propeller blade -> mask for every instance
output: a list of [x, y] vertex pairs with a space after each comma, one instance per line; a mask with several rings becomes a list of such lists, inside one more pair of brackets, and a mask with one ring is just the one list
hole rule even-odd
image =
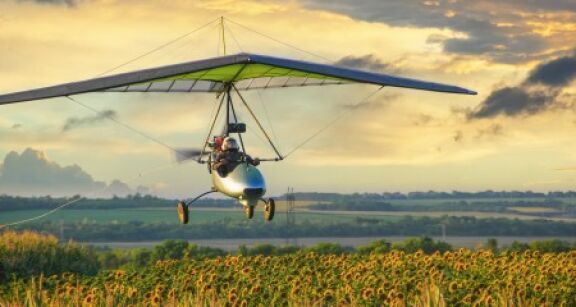
[[184, 162], [188, 160], [196, 159], [202, 155], [203, 156], [210, 154], [210, 152], [208, 151], [204, 151], [206, 152], [202, 153], [202, 150], [194, 148], [186, 148], [184, 149], [177, 149], [175, 152], [175, 157], [177, 162], [180, 163]]

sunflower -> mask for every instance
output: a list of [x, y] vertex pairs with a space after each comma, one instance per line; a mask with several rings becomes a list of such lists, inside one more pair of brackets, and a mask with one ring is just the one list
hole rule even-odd
[[449, 293], [454, 293], [458, 288], [458, 283], [455, 281], [453, 281], [449, 284], [448, 289]]
[[94, 303], [94, 296], [90, 294], [86, 296], [83, 301], [84, 304], [90, 305]]
[[367, 289], [363, 289], [362, 294], [362, 298], [365, 300], [370, 300], [374, 294], [374, 289], [372, 288], [365, 288]]

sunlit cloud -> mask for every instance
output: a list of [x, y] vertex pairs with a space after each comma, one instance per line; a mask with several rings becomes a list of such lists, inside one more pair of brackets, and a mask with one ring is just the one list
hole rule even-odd
[[[575, 14], [572, 1], [537, 2], [533, 1], [359, 1], [355, 2], [314, 0], [298, 1], [152, 1], [87, 0], [79, 1], [2, 1], [0, 5], [0, 93], [95, 77], [213, 20], [210, 25], [169, 46], [110, 72], [114, 73], [216, 56], [224, 53], [218, 17], [225, 15], [227, 53], [252, 52], [319, 62], [329, 62], [409, 77], [460, 85], [479, 91], [479, 96], [471, 97], [384, 88], [380, 96], [362, 104], [355, 104], [377, 88], [356, 86], [272, 90], [246, 93], [246, 97], [267, 128], [273, 127], [275, 138], [285, 154], [336, 118], [335, 123], [280, 164], [262, 165], [271, 183], [270, 191], [282, 191], [289, 182], [307, 182], [309, 189], [330, 190], [341, 188], [335, 174], [344, 167], [355, 179], [347, 185], [351, 190], [380, 189], [375, 182], [403, 178], [395, 187], [409, 190], [423, 187], [484, 188], [524, 186], [521, 178], [493, 179], [477, 170], [465, 185], [455, 173], [469, 169], [500, 169], [528, 167], [534, 177], [546, 174], [553, 166], [537, 164], [533, 161], [555, 159], [557, 165], [576, 165], [576, 150], [570, 141], [576, 129], [573, 112], [564, 112], [576, 93], [567, 85], [555, 98], [563, 103], [545, 104], [533, 112], [517, 112], [523, 116], [503, 116], [507, 112], [498, 111], [477, 121], [468, 121], [467, 112], [481, 110], [492, 93], [502, 88], [519, 86], [545, 63], [570, 55], [576, 43]], [[141, 182], [131, 182], [127, 179], [143, 169], [171, 162], [171, 151], [104, 118], [91, 111], [64, 99], [51, 99], [45, 101], [4, 106], [0, 121], [0, 156], [30, 147], [45, 151], [62, 166], [77, 163], [96, 178], [108, 182], [117, 178], [134, 186], [142, 184], [163, 195], [183, 196], [209, 188], [210, 183], [203, 166], [185, 165], [150, 175]], [[216, 99], [214, 94], [188, 95], [94, 93], [74, 97], [98, 111], [113, 110], [117, 120], [173, 147], [197, 147], [205, 138]], [[246, 137], [250, 154], [268, 157], [272, 152], [252, 130]], [[62, 127], [73, 117], [83, 124], [62, 134]], [[243, 116], [251, 129], [256, 127], [248, 116]], [[509, 155], [523, 157], [512, 161], [506, 160]], [[434, 185], [440, 176], [444, 185]]]

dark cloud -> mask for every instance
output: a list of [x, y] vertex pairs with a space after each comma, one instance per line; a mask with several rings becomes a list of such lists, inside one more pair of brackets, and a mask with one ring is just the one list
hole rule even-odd
[[504, 129], [502, 125], [495, 123], [487, 127], [478, 129], [476, 132], [475, 138], [478, 139], [483, 139], [481, 138], [500, 136], [504, 134]]
[[457, 130], [459, 131], [456, 131], [453, 137], [454, 142], [458, 143], [462, 141], [464, 137], [464, 135], [462, 131], [461, 130]]
[[347, 15], [356, 19], [383, 23], [393, 26], [408, 27], [450, 29], [454, 31], [465, 33], [466, 37], [459, 38], [434, 36], [429, 38], [428, 42], [441, 44], [445, 51], [458, 54], [475, 55], [485, 56], [495, 61], [508, 63], [532, 60], [541, 53], [545, 52], [549, 47], [546, 39], [527, 28], [522, 12], [513, 8], [523, 7], [527, 10], [554, 10], [563, 11], [567, 9], [576, 11], [574, 1], [530, 1], [526, 3], [522, 0], [513, 0], [461, 1], [457, 0], [447, 1], [432, 1], [412, 0], [398, 1], [364, 0], [351, 1], [347, 0], [303, 0], [305, 5], [310, 8], [332, 11]]
[[491, 93], [476, 110], [468, 116], [473, 119], [494, 117], [500, 115], [512, 116], [536, 114], [557, 105], [562, 104], [561, 97], [568, 97], [561, 95], [563, 89], [572, 83], [576, 78], [576, 55], [556, 59], [540, 65], [530, 73], [526, 80], [517, 86], [501, 88]]
[[434, 119], [435, 118], [430, 115], [422, 113], [421, 113], [416, 116], [415, 115], [415, 120], [413, 121], [413, 125], [418, 126], [425, 126], [432, 122]]
[[75, 6], [80, 0], [16, 0], [16, 2], [33, 2], [41, 4], [56, 5], [65, 5], [71, 7]]
[[361, 56], [356, 56], [350, 55], [342, 58], [333, 64], [348, 67], [358, 69], [362, 69], [366, 70], [377, 71], [396, 70], [393, 64], [383, 62], [379, 58], [372, 54], [368, 54]]
[[31, 196], [40, 196], [44, 195], [61, 196], [65, 196], [82, 195], [104, 197], [115, 195], [123, 196], [134, 192], [125, 184], [116, 180], [109, 185], [104, 182], [94, 180], [92, 176], [87, 173], [78, 165], [66, 166], [62, 166], [49, 160], [43, 152], [30, 149], [26, 149], [21, 155], [16, 152], [10, 152], [5, 158], [3, 164], [0, 165], [0, 194]]
[[511, 116], [535, 114], [545, 109], [554, 102], [555, 95], [548, 95], [544, 92], [539, 92], [531, 93], [522, 87], [506, 87], [495, 91], [482, 103], [480, 108], [472, 114], [472, 117], [477, 118], [485, 118], [494, 117], [498, 115], [504, 115]]
[[18, 129], [22, 127], [22, 124], [15, 124], [10, 128], [14, 129]]
[[79, 118], [75, 117], [67, 119], [62, 129], [63, 132], [83, 126], [92, 124], [100, 122], [108, 118], [114, 117], [116, 116], [116, 112], [112, 110], [105, 110], [96, 115]]
[[[528, 10], [535, 10], [541, 12], [545, 12], [558, 11], [562, 12], [565, 11], [569, 11], [576, 12], [576, 2], [573, 0], [551, 0], [547, 1], [537, 0], [508, 0], [504, 1], [517, 8]], [[498, 0], [490, 0], [490, 2], [494, 2]]]
[[557, 87], [564, 87], [573, 81], [576, 77], [576, 55], [571, 57], [565, 57], [543, 64], [536, 68], [526, 80], [527, 83], [539, 83], [545, 85]]

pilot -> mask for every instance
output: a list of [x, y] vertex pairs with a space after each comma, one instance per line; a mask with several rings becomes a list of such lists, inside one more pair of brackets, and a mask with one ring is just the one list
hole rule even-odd
[[218, 171], [219, 175], [223, 177], [227, 176], [234, 168], [244, 160], [252, 165], [256, 166], [260, 164], [260, 162], [258, 158], [253, 159], [248, 155], [241, 151], [237, 142], [234, 138], [230, 137], [226, 137], [223, 141], [222, 146], [222, 151], [217, 154], [215, 161], [212, 167], [213, 169]]

